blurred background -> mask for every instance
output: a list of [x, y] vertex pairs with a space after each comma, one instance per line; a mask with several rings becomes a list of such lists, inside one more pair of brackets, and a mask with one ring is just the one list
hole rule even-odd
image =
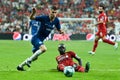
[[[20, 33], [22, 38], [24, 34], [29, 34], [29, 18], [32, 8], [35, 7], [37, 8], [37, 14], [35, 15], [48, 15], [49, 11], [49, 8], [53, 5], [57, 6], [59, 8], [59, 12], [57, 16], [60, 18], [71, 18], [71, 19], [67, 20], [67, 22], [61, 20], [61, 24], [63, 28], [66, 32], [66, 34], [68, 34], [73, 37], [70, 37], [70, 39], [86, 40], [86, 35], [87, 35], [91, 33], [94, 34], [92, 30], [96, 30], [91, 28], [90, 24], [93, 24], [94, 19], [96, 19], [98, 15], [98, 13], [97, 9], [99, 4], [102, 3], [106, 5], [106, 13], [111, 21], [112, 22], [107, 25], [108, 29], [108, 34], [116, 34], [115, 27], [119, 32], [118, 36], [120, 33], [120, 0], [0, 0], [0, 39], [12, 39], [13, 37], [14, 32], [16, 32], [16, 31]], [[83, 19], [85, 20], [76, 20], [72, 21], [71, 22], [72, 18], [76, 18]], [[89, 18], [94, 18], [91, 20], [86, 20]], [[53, 33], [57, 33], [55, 30]], [[75, 38], [76, 35], [75, 34], [79, 35]], [[81, 35], [83, 36], [79, 38], [79, 37], [78, 36], [81, 36]], [[53, 34], [52, 37], [54, 36]], [[116, 27], [117, 25], [117, 29]], [[14, 36], [16, 36], [15, 34]]]

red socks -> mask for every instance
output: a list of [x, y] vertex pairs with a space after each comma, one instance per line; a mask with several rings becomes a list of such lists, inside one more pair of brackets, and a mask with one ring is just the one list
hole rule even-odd
[[95, 40], [94, 43], [93, 50], [92, 50], [94, 53], [98, 45], [98, 40]]

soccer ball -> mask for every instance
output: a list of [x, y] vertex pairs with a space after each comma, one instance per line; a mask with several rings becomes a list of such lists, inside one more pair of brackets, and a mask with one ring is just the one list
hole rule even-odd
[[70, 66], [66, 66], [64, 69], [64, 75], [68, 77], [72, 77], [74, 73], [75, 72], [74, 67]]

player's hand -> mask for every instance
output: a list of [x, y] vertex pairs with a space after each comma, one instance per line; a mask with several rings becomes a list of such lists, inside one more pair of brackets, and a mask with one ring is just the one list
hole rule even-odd
[[60, 34], [64, 35], [66, 33], [64, 31], [60, 30]]
[[34, 8], [32, 9], [33, 13], [36, 13], [36, 8]]

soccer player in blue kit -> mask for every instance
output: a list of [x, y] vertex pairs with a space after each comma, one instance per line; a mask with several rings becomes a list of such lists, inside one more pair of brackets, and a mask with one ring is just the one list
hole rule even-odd
[[35, 60], [37, 60], [38, 56], [45, 52], [47, 49], [43, 42], [46, 38], [47, 37], [48, 37], [51, 32], [54, 28], [54, 26], [55, 26], [60, 34], [64, 34], [64, 33], [61, 29], [60, 22], [58, 18], [56, 17], [57, 13], [57, 8], [54, 6], [52, 6], [50, 10], [50, 11], [49, 15], [35, 16], [36, 10], [34, 7], [30, 16], [30, 19], [33, 20], [40, 21], [41, 23], [41, 24], [38, 31], [37, 32], [32, 38], [31, 42], [33, 46], [33, 51], [32, 49], [33, 55], [28, 58], [22, 62], [22, 63], [17, 66], [17, 70], [22, 71], [24, 71], [24, 67], [26, 64], [29, 68], [30, 66], [30, 64]]

